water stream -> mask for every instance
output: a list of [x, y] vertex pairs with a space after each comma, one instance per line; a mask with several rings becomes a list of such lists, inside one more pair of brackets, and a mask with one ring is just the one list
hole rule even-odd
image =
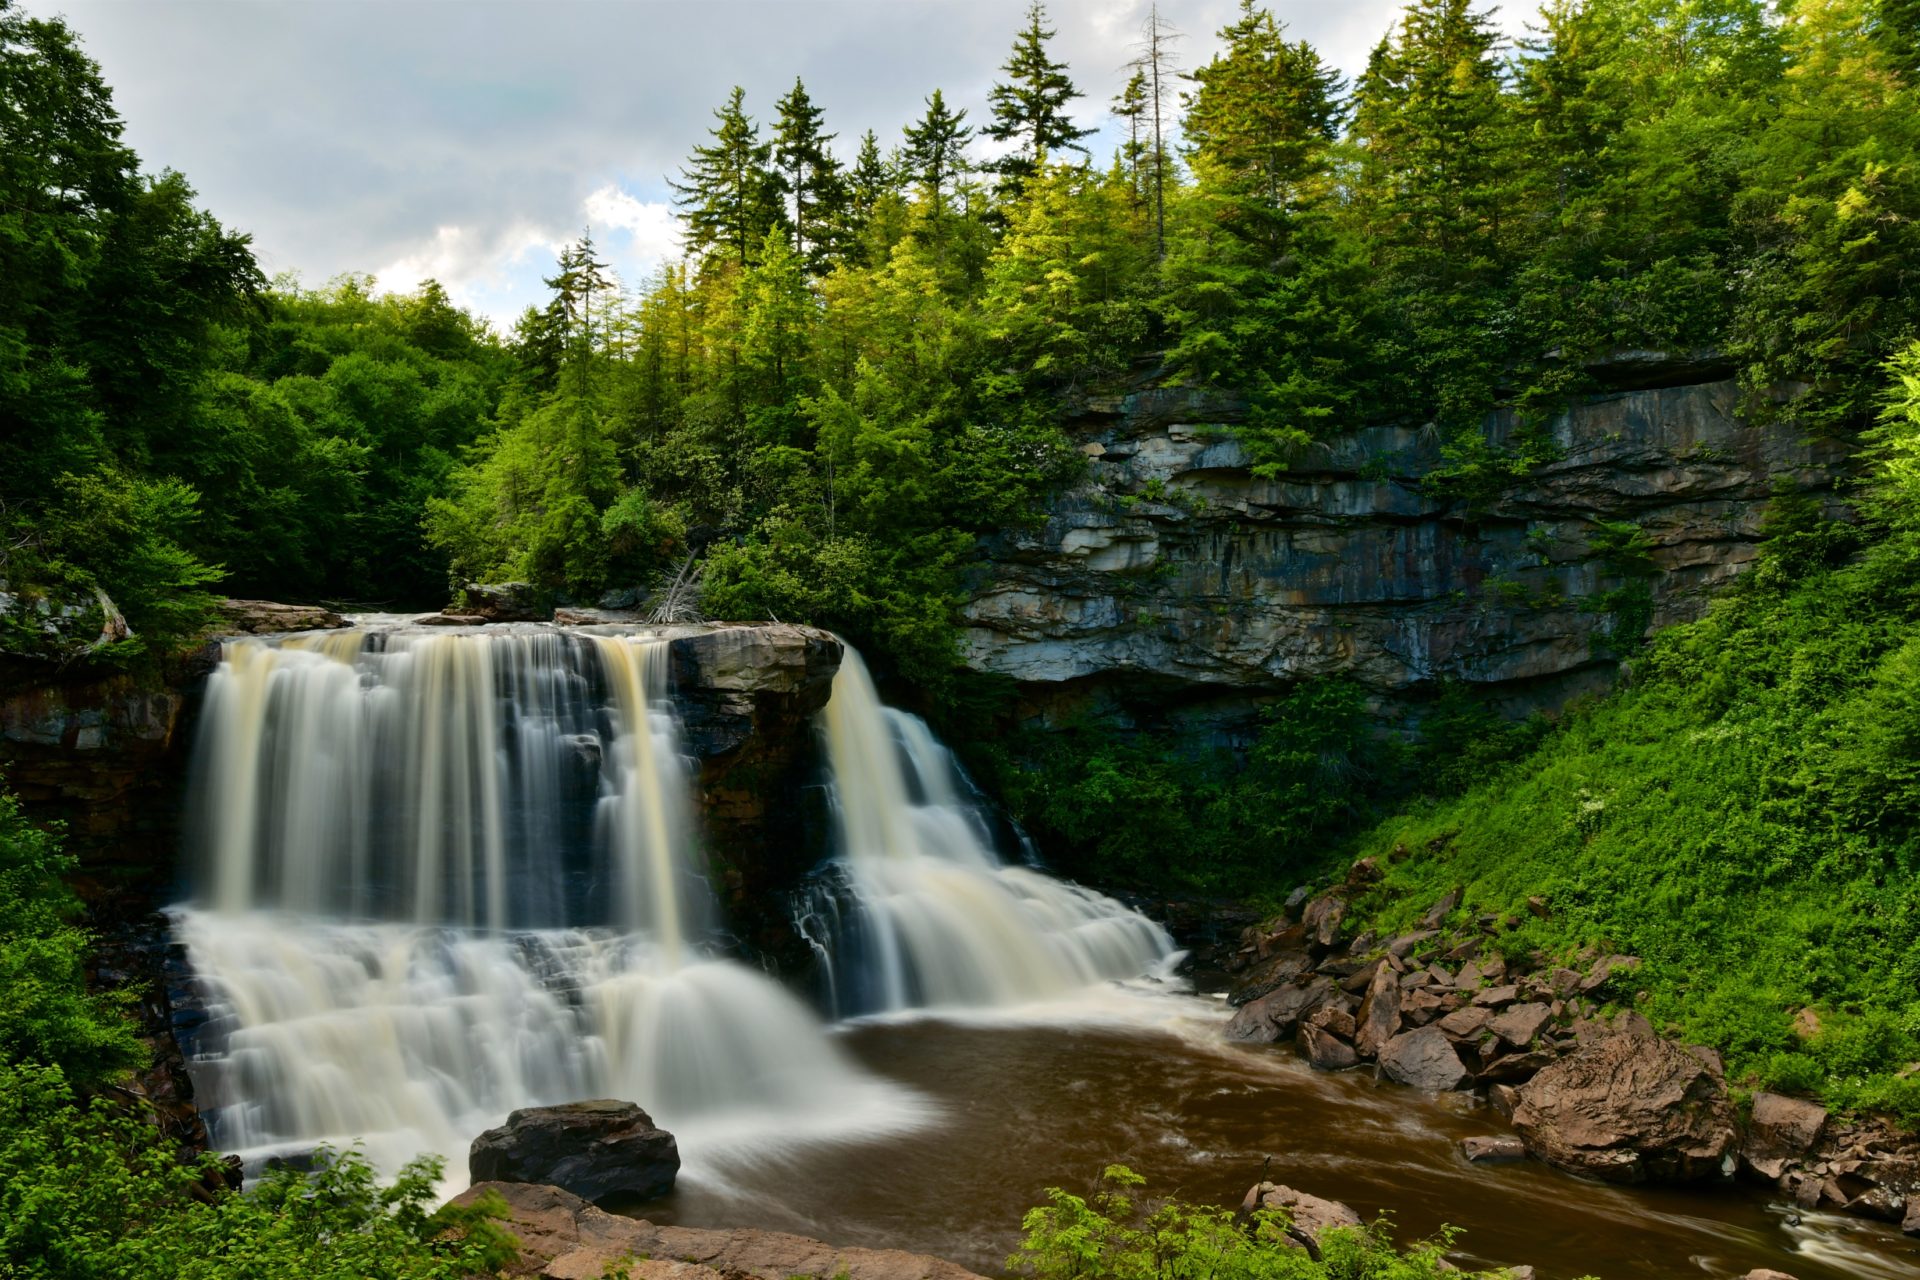
[[1457, 1156], [1458, 1137], [1499, 1128], [1489, 1118], [1352, 1075], [1313, 1074], [1286, 1053], [1225, 1045], [1219, 1005], [1176, 993], [1167, 933], [1118, 902], [998, 854], [986, 810], [924, 722], [884, 706], [850, 648], [820, 723], [838, 850], [801, 899], [795, 922], [819, 953], [831, 1023], [773, 979], [727, 956], [705, 870], [660, 638], [535, 627], [431, 630], [369, 625], [349, 631], [230, 643], [209, 687], [189, 800], [194, 894], [173, 915], [211, 1016], [193, 1046], [192, 1073], [216, 1144], [257, 1167], [273, 1154], [358, 1144], [386, 1170], [424, 1152], [447, 1158], [449, 1191], [464, 1184], [467, 1143], [515, 1107], [604, 1095], [638, 1101], [678, 1135], [686, 1162], [678, 1190], [646, 1216], [691, 1223], [795, 1229], [841, 1243], [916, 1248], [996, 1272], [1015, 1241], [1019, 1216], [1053, 1184], [1084, 1191], [1107, 1162], [1131, 1163], [1161, 1192], [1233, 1204], [1272, 1155], [1275, 1178], [1396, 1216], [1406, 1236], [1465, 1226], [1461, 1260], [1536, 1264], [1544, 1277], [1728, 1276], [1769, 1264], [1808, 1280], [1920, 1280], [1920, 1248], [1871, 1223], [1805, 1216], [1742, 1194], [1630, 1192], [1576, 1183], [1537, 1166], [1473, 1169]]

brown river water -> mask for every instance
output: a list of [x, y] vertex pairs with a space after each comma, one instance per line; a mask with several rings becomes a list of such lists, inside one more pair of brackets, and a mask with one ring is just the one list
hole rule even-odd
[[1315, 1073], [1285, 1048], [1230, 1045], [1218, 1039], [1218, 1014], [1196, 1001], [1168, 998], [1107, 1022], [958, 1022], [929, 1019], [860, 1024], [843, 1033], [841, 1045], [872, 1072], [907, 1085], [933, 1102], [934, 1117], [917, 1131], [862, 1143], [760, 1148], [706, 1157], [668, 1201], [637, 1212], [658, 1222], [790, 1230], [843, 1244], [901, 1248], [948, 1258], [987, 1274], [1004, 1274], [1022, 1214], [1054, 1186], [1087, 1194], [1107, 1163], [1124, 1163], [1148, 1178], [1146, 1193], [1235, 1206], [1271, 1156], [1271, 1179], [1349, 1203], [1365, 1217], [1390, 1212], [1402, 1243], [1428, 1236], [1447, 1223], [1462, 1230], [1452, 1260], [1470, 1268], [1532, 1263], [1543, 1280], [1730, 1277], [1768, 1266], [1805, 1280], [1920, 1280], [1920, 1244], [1886, 1225], [1832, 1215], [1804, 1214], [1761, 1193], [1727, 1186], [1694, 1191], [1617, 1188], [1578, 1180], [1533, 1163], [1473, 1167], [1458, 1152], [1461, 1137], [1505, 1131], [1499, 1117], [1456, 1096], [1433, 1098], [1356, 1073]]

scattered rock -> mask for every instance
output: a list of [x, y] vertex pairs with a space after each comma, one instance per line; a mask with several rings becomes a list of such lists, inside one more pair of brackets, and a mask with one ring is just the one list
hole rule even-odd
[[1298, 1047], [1314, 1069], [1326, 1071], [1344, 1070], [1358, 1065], [1359, 1057], [1353, 1046], [1335, 1035], [1328, 1029], [1308, 1022], [1302, 1024], [1298, 1038]]
[[1517, 1103], [1518, 1090], [1515, 1086], [1502, 1083], [1492, 1085], [1488, 1090], [1487, 1096], [1489, 1105], [1504, 1119], [1510, 1122]]
[[1738, 1137], [1724, 1083], [1694, 1056], [1658, 1037], [1623, 1032], [1587, 1045], [1539, 1071], [1520, 1091], [1512, 1121], [1533, 1154], [1556, 1167], [1613, 1182], [1687, 1182], [1718, 1176]]
[[1359, 889], [1376, 883], [1382, 879], [1383, 873], [1376, 858], [1370, 856], [1361, 858], [1352, 864], [1346, 878], [1346, 883], [1350, 888]]
[[1519, 991], [1515, 984], [1482, 989], [1474, 994], [1472, 1001], [1474, 1005], [1493, 1009], [1497, 1009], [1513, 1003], [1518, 999]]
[[1474, 1136], [1463, 1139], [1461, 1144], [1463, 1153], [1470, 1162], [1491, 1162], [1524, 1160], [1527, 1154], [1525, 1145], [1519, 1138], [1508, 1135], [1495, 1136]]
[[632, 1102], [593, 1100], [555, 1106], [520, 1109], [511, 1113], [505, 1125], [482, 1133], [471, 1143], [469, 1171], [474, 1182], [508, 1182], [552, 1185], [589, 1200], [657, 1198], [672, 1189], [680, 1164], [675, 1137], [655, 1126], [646, 1112]]
[[1816, 1103], [1767, 1092], [1754, 1094], [1751, 1118], [1741, 1150], [1742, 1168], [1769, 1180], [1778, 1179], [1790, 1163], [1811, 1151], [1824, 1131], [1828, 1118], [1826, 1109]]
[[505, 1201], [510, 1215], [508, 1227], [520, 1241], [520, 1261], [510, 1274], [551, 1280], [598, 1280], [615, 1267], [625, 1267], [632, 1280], [867, 1280], [980, 1280], [974, 1274], [950, 1262], [896, 1250], [840, 1248], [788, 1233], [745, 1229], [715, 1230], [668, 1226], [612, 1215], [555, 1186], [483, 1181], [455, 1198], [454, 1203], [469, 1204], [490, 1193]]
[[1907, 1201], [1901, 1229], [1906, 1235], [1920, 1237], [1920, 1195], [1910, 1197]]
[[341, 628], [349, 625], [338, 613], [320, 606], [296, 605], [254, 600], [228, 599], [221, 602], [219, 612], [224, 628], [235, 634], [262, 635]]
[[1395, 1082], [1433, 1091], [1442, 1091], [1458, 1088], [1467, 1080], [1468, 1074], [1451, 1041], [1435, 1025], [1399, 1034], [1388, 1041], [1379, 1051], [1379, 1065], [1382, 1076]]
[[1289, 983], [1241, 1007], [1228, 1022], [1225, 1032], [1227, 1039], [1249, 1043], [1271, 1043], [1292, 1038], [1305, 1014], [1326, 1001], [1333, 991], [1333, 983], [1324, 976], [1305, 981]]
[[440, 613], [419, 615], [410, 619], [409, 625], [426, 627], [439, 626], [478, 626], [487, 624], [488, 618], [475, 614]]
[[1340, 927], [1347, 913], [1347, 903], [1340, 897], [1327, 895], [1307, 903], [1301, 922], [1306, 925], [1310, 936], [1321, 948], [1331, 948], [1337, 941]]
[[1525, 1049], [1551, 1024], [1551, 1014], [1548, 1006], [1541, 1003], [1528, 1003], [1510, 1006], [1488, 1023], [1488, 1029], [1502, 1040], [1516, 1048]]
[[1420, 930], [1395, 938], [1388, 946], [1389, 953], [1403, 959], [1409, 957], [1412, 952], [1437, 936], [1437, 930]]
[[1551, 912], [1549, 905], [1543, 897], [1535, 895], [1527, 897], [1526, 904], [1528, 912], [1537, 918], [1544, 919], [1550, 918]]
[[1422, 918], [1422, 926], [1429, 929], [1438, 929], [1452, 912], [1458, 907], [1462, 897], [1460, 889], [1454, 889], [1444, 896], [1429, 909]]
[[1641, 966], [1639, 958], [1631, 956], [1610, 956], [1599, 961], [1579, 984], [1579, 991], [1584, 994], [1592, 993], [1605, 985], [1616, 975], [1631, 972]]
[[1452, 1012], [1439, 1019], [1435, 1025], [1451, 1039], [1461, 1042], [1475, 1042], [1485, 1030], [1494, 1015], [1492, 1010], [1479, 1006], [1468, 1006]]
[[1288, 1219], [1287, 1234], [1307, 1251], [1314, 1260], [1320, 1260], [1320, 1239], [1326, 1232], [1338, 1228], [1357, 1228], [1363, 1225], [1362, 1219], [1353, 1209], [1343, 1203], [1316, 1197], [1281, 1184], [1261, 1182], [1248, 1191], [1239, 1209], [1243, 1217], [1262, 1209], [1284, 1213]]
[[1811, 1008], [1803, 1008], [1794, 1015], [1792, 1029], [1795, 1035], [1804, 1040], [1809, 1040], [1819, 1035], [1822, 1028], [1822, 1022], [1818, 1014]]
[[1401, 992], [1396, 976], [1383, 965], [1375, 973], [1357, 1015], [1354, 1047], [1362, 1056], [1370, 1058], [1377, 1056], [1385, 1044], [1399, 1032], [1401, 1024]]
[[1527, 1080], [1558, 1059], [1555, 1054], [1543, 1051], [1513, 1052], [1494, 1058], [1486, 1063], [1476, 1077], [1478, 1083], [1485, 1084], [1504, 1083], [1517, 1084]]

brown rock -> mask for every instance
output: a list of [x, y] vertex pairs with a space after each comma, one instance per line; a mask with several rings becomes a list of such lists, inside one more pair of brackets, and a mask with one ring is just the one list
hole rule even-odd
[[1801, 1039], [1811, 1039], [1819, 1035], [1823, 1024], [1820, 1017], [1812, 1008], [1803, 1008], [1794, 1015], [1792, 1027], [1794, 1034]]
[[1307, 1251], [1314, 1260], [1320, 1260], [1320, 1239], [1326, 1232], [1339, 1228], [1358, 1228], [1364, 1224], [1355, 1211], [1343, 1203], [1316, 1197], [1281, 1184], [1261, 1182], [1248, 1191], [1239, 1209], [1243, 1217], [1261, 1209], [1285, 1215], [1287, 1236]]
[[1323, 1027], [1307, 1023], [1301, 1026], [1297, 1041], [1299, 1050], [1314, 1069], [1326, 1071], [1344, 1070], [1357, 1065], [1359, 1058], [1353, 1046]]
[[1486, 1063], [1476, 1077], [1478, 1084], [1525, 1082], [1557, 1059], [1557, 1055], [1543, 1051], [1509, 1053], [1492, 1059]]
[[1627, 973], [1640, 968], [1640, 959], [1632, 956], [1612, 956], [1601, 959], [1580, 983], [1579, 989], [1583, 994], [1596, 991], [1617, 975]]
[[1738, 1280], [1797, 1280], [1790, 1274], [1767, 1268], [1757, 1268], [1746, 1273]]
[[1816, 1103], [1767, 1092], [1754, 1094], [1751, 1117], [1741, 1149], [1742, 1168], [1768, 1180], [1778, 1179], [1790, 1162], [1806, 1155], [1818, 1141], [1827, 1124], [1827, 1110]]
[[1241, 1007], [1229, 1021], [1224, 1034], [1230, 1040], [1252, 1043], [1272, 1043], [1292, 1038], [1305, 1014], [1327, 1000], [1334, 988], [1331, 981], [1322, 976], [1308, 980], [1291, 982]]
[[1514, 1003], [1518, 998], [1518, 987], [1513, 985], [1485, 988], [1475, 993], [1472, 1000], [1473, 1005], [1495, 1009]]
[[1537, 895], [1527, 897], [1526, 904], [1529, 913], [1538, 918], [1545, 919], [1551, 917], [1551, 911], [1545, 899]]
[[1524, 1144], [1519, 1138], [1509, 1135], [1494, 1136], [1474, 1136], [1463, 1139], [1461, 1144], [1463, 1153], [1470, 1162], [1515, 1161], [1525, 1159], [1527, 1152]]
[[1455, 889], [1444, 896], [1429, 909], [1422, 918], [1422, 926], [1431, 929], [1437, 929], [1458, 906], [1461, 900], [1461, 890]]
[[1356, 1033], [1357, 1025], [1354, 1013], [1348, 1009], [1335, 1004], [1325, 1004], [1314, 1010], [1302, 1019], [1302, 1026], [1310, 1025], [1321, 1029], [1342, 1040], [1351, 1041]]
[[1612, 1182], [1683, 1182], [1715, 1177], [1738, 1139], [1724, 1083], [1694, 1056], [1660, 1038], [1628, 1033], [1591, 1043], [1542, 1069], [1521, 1090], [1512, 1121], [1532, 1153], [1553, 1166]]
[[1416, 1027], [1427, 1025], [1450, 1011], [1457, 998], [1449, 993], [1442, 993], [1423, 987], [1404, 992], [1401, 1013], [1403, 1024]]
[[1386, 1042], [1399, 1032], [1401, 1024], [1401, 991], [1391, 972], [1383, 967], [1377, 971], [1358, 1012], [1353, 1048], [1363, 1057], [1372, 1058], [1377, 1056]]
[[1551, 1013], [1547, 1005], [1539, 1003], [1525, 1003], [1511, 1006], [1492, 1018], [1487, 1028], [1502, 1040], [1517, 1048], [1523, 1049], [1532, 1044], [1551, 1022]]
[[636, 1280], [728, 1280], [844, 1277], [848, 1280], [979, 1280], [974, 1274], [950, 1262], [902, 1251], [836, 1247], [797, 1235], [761, 1230], [712, 1230], [656, 1225], [647, 1221], [614, 1216], [558, 1188], [534, 1184], [482, 1182], [455, 1198], [455, 1203], [469, 1204], [490, 1193], [501, 1197], [509, 1211], [508, 1227], [521, 1243], [521, 1258], [511, 1274], [553, 1280], [595, 1280], [616, 1265], [626, 1265]]
[[1460, 1041], [1475, 1041], [1483, 1033], [1494, 1016], [1494, 1010], [1479, 1006], [1469, 1005], [1451, 1012], [1440, 1019], [1436, 1025], [1451, 1038]]
[[1467, 1080], [1468, 1074], [1452, 1043], [1436, 1025], [1401, 1033], [1387, 1041], [1379, 1052], [1380, 1073], [1386, 1078], [1402, 1084], [1433, 1091], [1442, 1091], [1458, 1088]]
[[674, 1136], [655, 1126], [648, 1114], [630, 1101], [596, 1100], [514, 1110], [503, 1125], [483, 1132], [470, 1143], [469, 1169], [472, 1180], [553, 1185], [591, 1201], [642, 1200], [660, 1197], [672, 1189], [681, 1163]]
[[1362, 857], [1351, 865], [1346, 878], [1347, 885], [1357, 889], [1376, 883], [1382, 878], [1383, 874], [1376, 857]]
[[336, 629], [350, 625], [338, 613], [320, 606], [296, 605], [254, 600], [228, 599], [221, 602], [218, 612], [224, 628], [235, 634], [262, 635], [313, 630]]
[[1404, 959], [1408, 957], [1417, 949], [1438, 935], [1434, 930], [1422, 930], [1397, 937], [1388, 944], [1389, 953]]
[[1902, 1231], [1909, 1236], [1920, 1236], [1920, 1195], [1908, 1197], [1902, 1222]]
[[1337, 896], [1328, 895], [1313, 900], [1306, 905], [1301, 922], [1306, 926], [1310, 939], [1321, 948], [1332, 948], [1338, 940], [1339, 929], [1346, 916], [1348, 908], [1345, 900]]
[[1517, 1103], [1518, 1090], [1515, 1086], [1507, 1084], [1496, 1084], [1488, 1089], [1487, 1095], [1489, 1104], [1497, 1113], [1510, 1122]]

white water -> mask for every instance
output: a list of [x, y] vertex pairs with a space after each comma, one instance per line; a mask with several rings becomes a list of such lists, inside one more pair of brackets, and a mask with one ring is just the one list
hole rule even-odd
[[736, 1137], [840, 1137], [892, 1131], [922, 1118], [916, 1098], [853, 1067], [803, 1005], [766, 977], [702, 948], [711, 907], [686, 802], [691, 791], [664, 694], [663, 646], [643, 638], [522, 630], [476, 633], [361, 632], [231, 643], [209, 689], [192, 800], [202, 900], [176, 911], [176, 928], [209, 1001], [194, 1072], [217, 1144], [255, 1160], [277, 1152], [359, 1142], [383, 1169], [425, 1152], [447, 1157], [450, 1186], [463, 1184], [467, 1142], [515, 1107], [604, 1095], [635, 1100], [676, 1133], [691, 1168]]
[[957, 765], [922, 720], [882, 705], [860, 657], [847, 648], [823, 716], [839, 829], [839, 854], [851, 900], [850, 912], [827, 893], [811, 902], [810, 935], [823, 952], [835, 998], [851, 1011], [1004, 1009], [1078, 996], [1096, 984], [1137, 979], [1161, 970], [1175, 951], [1163, 928], [1112, 898], [999, 859], [978, 805], [965, 795]]

